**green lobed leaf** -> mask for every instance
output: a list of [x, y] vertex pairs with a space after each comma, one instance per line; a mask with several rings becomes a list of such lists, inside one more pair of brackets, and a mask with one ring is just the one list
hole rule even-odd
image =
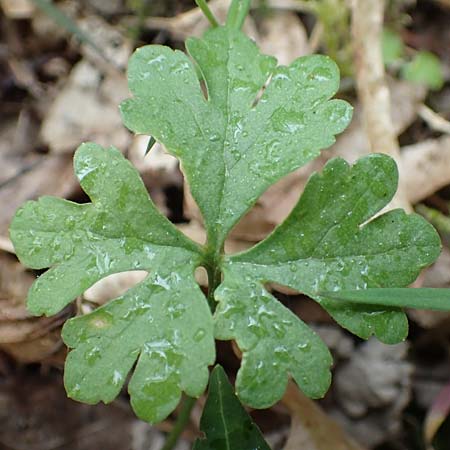
[[200, 427], [205, 434], [206, 438], [197, 440], [194, 445], [193, 450], [228, 450], [235, 449], [270, 450], [260, 431], [250, 416], [242, 406], [235, 394], [226, 374], [221, 366], [216, 366], [211, 373], [209, 388], [208, 398], [206, 402], [201, 420]]
[[330, 358], [319, 339], [264, 290], [264, 283], [274, 282], [300, 291], [315, 299], [344, 327], [363, 338], [374, 334], [383, 342], [394, 343], [403, 340], [407, 333], [407, 319], [401, 309], [373, 305], [357, 304], [321, 297], [320, 292], [374, 288], [407, 286], [416, 278], [421, 268], [433, 262], [441, 251], [439, 237], [431, 225], [418, 215], [406, 215], [402, 210], [394, 210], [380, 216], [373, 218], [391, 199], [397, 187], [397, 169], [392, 159], [385, 155], [373, 154], [359, 160], [351, 167], [340, 158], [329, 161], [321, 174], [314, 174], [310, 179], [301, 198], [288, 218], [265, 240], [246, 252], [226, 258], [223, 264], [224, 281], [215, 294], [219, 303], [215, 315], [215, 331], [217, 339], [235, 339], [243, 352], [243, 362], [237, 378], [236, 389], [243, 401], [255, 406], [269, 406], [281, 397], [289, 373], [306, 394], [313, 397], [323, 395], [328, 387]]
[[[214, 28], [206, 33], [203, 39], [191, 39], [186, 42], [191, 59], [183, 53], [161, 46], [149, 46], [138, 49], [130, 60], [128, 76], [130, 89], [135, 97], [122, 103], [121, 109], [125, 125], [136, 133], [150, 134], [165, 145], [169, 151], [180, 159], [192, 193], [203, 215], [211, 245], [220, 249], [228, 232], [268, 187], [283, 176], [301, 166], [318, 155], [320, 150], [334, 143], [334, 135], [342, 131], [350, 121], [352, 108], [343, 100], [328, 100], [338, 91], [339, 75], [336, 64], [328, 57], [316, 55], [299, 58], [288, 67], [276, 66], [276, 59], [260, 54], [254, 42], [232, 26]], [[196, 67], [206, 88], [205, 94], [197, 77]]]
[[76, 153], [74, 161], [76, 176], [93, 203], [79, 204], [50, 197], [26, 203], [17, 213], [11, 226], [11, 237], [20, 260], [31, 268], [52, 267], [36, 280], [29, 292], [27, 306], [35, 314], [53, 315], [99, 280], [108, 275], [128, 270], [145, 270], [151, 273], [143, 282], [120, 298], [83, 317], [70, 320], [65, 326], [63, 336], [68, 346], [76, 349], [69, 354], [65, 375], [66, 389], [73, 398], [90, 403], [111, 401], [118, 393], [137, 358], [138, 364], [129, 386], [132, 404], [137, 414], [144, 419], [153, 422], [164, 419], [176, 406], [182, 389], [190, 395], [199, 396], [207, 385], [207, 366], [213, 363], [215, 356], [211, 314], [207, 303], [193, 276], [200, 259], [200, 249], [178, 231], [154, 206], [137, 172], [117, 149], [105, 149], [93, 144], [83, 144]]

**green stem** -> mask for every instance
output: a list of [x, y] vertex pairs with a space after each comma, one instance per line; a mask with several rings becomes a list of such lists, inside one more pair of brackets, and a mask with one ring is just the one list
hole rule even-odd
[[226, 22], [228, 27], [240, 30], [242, 27], [246, 17], [249, 11], [250, 7], [251, 0], [233, 0], [228, 13], [227, 22]]
[[174, 426], [169, 434], [167, 439], [162, 449], [160, 450], [172, 450], [177, 443], [179, 438], [186, 426], [189, 421], [192, 410], [197, 400], [196, 398], [186, 396], [184, 400]]
[[195, 0], [195, 1], [198, 6], [203, 12], [206, 17], [209, 21], [212, 26], [213, 27], [217, 27], [220, 25], [219, 24], [209, 7], [205, 0]]
[[214, 261], [211, 266], [210, 264], [207, 269], [208, 279], [208, 293], [207, 300], [208, 298], [208, 303], [212, 312], [214, 313], [216, 306], [216, 302], [214, 298], [214, 293], [216, 289], [221, 283], [221, 273], [220, 268], [216, 261]]

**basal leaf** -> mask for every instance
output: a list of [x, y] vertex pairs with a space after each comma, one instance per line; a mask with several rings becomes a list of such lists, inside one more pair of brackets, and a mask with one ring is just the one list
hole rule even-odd
[[129, 386], [133, 406], [140, 417], [152, 421], [162, 420], [175, 407], [181, 390], [199, 396], [207, 384], [207, 366], [215, 361], [211, 314], [206, 300], [195, 282], [193, 274], [200, 260], [200, 249], [178, 231], [154, 206], [137, 172], [117, 149], [106, 150], [94, 144], [84, 144], [75, 154], [75, 171], [83, 188], [94, 203], [80, 204], [50, 197], [27, 203], [17, 212], [11, 227], [11, 234], [18, 256], [25, 265], [37, 269], [52, 267], [33, 284], [28, 297], [28, 307], [33, 313], [50, 315], [56, 313], [97, 281], [108, 275], [128, 270], [145, 270], [151, 273], [146, 280], [120, 298], [84, 317], [71, 320], [65, 328], [64, 337], [69, 347], [76, 348], [69, 355], [66, 373], [66, 387], [72, 397], [86, 402], [110, 401], [118, 394], [127, 374], [138, 357], [138, 364]]
[[[234, 256], [227, 257], [224, 263], [224, 280], [216, 295], [219, 305], [216, 311], [216, 337], [220, 339], [235, 339], [243, 352], [243, 364], [238, 375], [236, 390], [244, 400], [267, 406], [278, 400], [283, 390], [271, 385], [273, 377], [277, 377], [277, 383], [283, 383], [290, 372], [301, 388], [310, 396], [318, 396], [325, 393], [328, 380], [329, 357], [312, 333], [307, 333], [300, 321], [283, 324], [283, 319], [289, 313], [275, 310], [276, 301], [263, 289], [264, 283], [275, 282], [300, 291], [315, 299], [344, 327], [365, 339], [375, 333], [383, 342], [394, 343], [406, 338], [407, 321], [402, 309], [352, 303], [322, 297], [319, 292], [386, 287], [403, 287], [415, 280], [421, 268], [433, 262], [440, 252], [440, 240], [433, 227], [418, 215], [407, 215], [399, 209], [373, 218], [391, 199], [397, 187], [397, 169], [392, 159], [384, 155], [373, 154], [358, 161], [351, 168], [343, 159], [334, 159], [327, 164], [322, 173], [311, 177], [300, 200], [288, 218], [265, 240], [248, 251]], [[278, 340], [272, 328], [274, 323], [282, 329]], [[315, 373], [317, 384], [313, 384], [312, 376], [300, 372]], [[258, 372], [258, 366], [267, 368]], [[268, 385], [273, 393], [266, 392]], [[263, 383], [251, 382], [252, 378]]]
[[[220, 248], [228, 232], [266, 189], [278, 179], [309, 161], [334, 142], [334, 136], [346, 127], [351, 117], [351, 107], [342, 100], [329, 100], [338, 89], [339, 77], [337, 66], [327, 57], [318, 55], [299, 58], [288, 67], [277, 67], [274, 58], [261, 55], [255, 44], [237, 29], [229, 27], [218, 27], [207, 32], [203, 39], [191, 39], [186, 44], [192, 60], [183, 53], [161, 46], [147, 46], [136, 51], [129, 64], [129, 85], [134, 97], [121, 105], [124, 123], [135, 132], [152, 135], [180, 159], [192, 193], [204, 217], [210, 244]], [[205, 92], [202, 91], [197, 72], [205, 86]]]
[[270, 450], [260, 431], [253, 421], [249, 414], [243, 408], [235, 394], [226, 374], [221, 366], [216, 366], [211, 374], [208, 397], [203, 413], [200, 425], [201, 429], [206, 435], [205, 439], [198, 439], [194, 445], [193, 450], [229, 450], [233, 449], [252, 450]]

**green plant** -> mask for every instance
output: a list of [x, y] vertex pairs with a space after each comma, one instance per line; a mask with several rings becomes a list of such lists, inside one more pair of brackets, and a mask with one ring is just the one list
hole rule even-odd
[[[236, 393], [245, 404], [258, 408], [269, 407], [281, 398], [290, 374], [307, 396], [322, 397], [330, 384], [331, 354], [317, 335], [269, 292], [266, 283], [275, 282], [303, 292], [321, 304], [339, 324], [364, 339], [374, 334], [388, 344], [403, 340], [407, 333], [407, 319], [399, 306], [407, 306], [422, 290], [410, 290], [400, 305], [381, 288], [408, 286], [423, 267], [433, 262], [441, 251], [437, 232], [423, 218], [396, 210], [373, 218], [391, 199], [397, 187], [397, 170], [394, 161], [385, 155], [369, 155], [351, 166], [341, 159], [330, 160], [321, 174], [313, 175], [293, 212], [267, 239], [248, 251], [235, 255], [224, 255], [224, 242], [231, 229], [271, 184], [317, 156], [351, 120], [351, 107], [343, 100], [330, 100], [339, 87], [338, 67], [326, 56], [301, 57], [288, 67], [277, 67], [275, 59], [259, 53], [257, 46], [240, 31], [250, 2], [233, 0], [225, 27], [214, 26], [202, 39], [191, 39], [186, 43], [190, 56], [163, 46], [147, 46], [136, 51], [129, 64], [129, 86], [134, 96], [120, 106], [125, 124], [135, 132], [151, 135], [181, 161], [182, 168], [205, 221], [207, 244], [198, 245], [179, 232], [154, 206], [137, 172], [117, 149], [104, 149], [94, 144], [83, 144], [74, 155], [75, 172], [92, 203], [82, 205], [49, 196], [24, 204], [11, 224], [11, 238], [21, 262], [34, 269], [51, 268], [38, 278], [28, 293], [28, 309], [35, 314], [54, 315], [93, 284], [108, 275], [128, 270], [145, 270], [150, 273], [144, 281], [90, 314], [68, 320], [62, 331], [63, 340], [71, 350], [66, 360], [65, 384], [69, 397], [88, 403], [113, 401], [133, 370], [128, 386], [132, 406], [138, 416], [151, 423], [163, 420], [175, 409], [183, 392], [192, 397], [201, 396], [208, 382], [208, 367], [215, 362], [214, 339], [235, 340], [244, 355], [236, 382]], [[209, 287], [206, 299], [193, 274], [200, 265], [207, 270]], [[182, 416], [184, 421], [193, 401], [188, 398]], [[436, 303], [433, 296], [421, 306], [429, 307]], [[434, 291], [441, 307], [444, 293]], [[207, 87], [206, 99], [199, 78]]]
[[[264, 440], [259, 430], [234, 394], [233, 388], [229, 382], [225, 372], [220, 366], [216, 366], [211, 373], [208, 398], [205, 405], [200, 425], [201, 430], [205, 431], [205, 439], [198, 439], [194, 445], [193, 450], [236, 449], [268, 450], [270, 449]], [[219, 415], [220, 420], [216, 419]]]
[[433, 90], [437, 90], [441, 89], [444, 83], [444, 77], [442, 65], [438, 57], [432, 53], [427, 51], [416, 51], [409, 60], [405, 56], [405, 47], [400, 35], [392, 30], [385, 29], [383, 33], [382, 47], [384, 63], [389, 67], [399, 68], [401, 77], [404, 79], [414, 83], [422, 84]]

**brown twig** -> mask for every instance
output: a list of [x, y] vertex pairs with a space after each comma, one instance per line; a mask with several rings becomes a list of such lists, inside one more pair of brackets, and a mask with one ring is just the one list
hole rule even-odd
[[[390, 94], [385, 77], [384, 65], [382, 57], [381, 41], [385, 4], [384, 0], [352, 0], [352, 28], [355, 57], [355, 73], [358, 95], [362, 105], [363, 123], [370, 146], [370, 151], [388, 154], [395, 160], [401, 173], [401, 163], [399, 146], [392, 120], [390, 104]], [[408, 211], [412, 209], [409, 203], [403, 185], [401, 178], [398, 191], [390, 206], [401, 207]]]

